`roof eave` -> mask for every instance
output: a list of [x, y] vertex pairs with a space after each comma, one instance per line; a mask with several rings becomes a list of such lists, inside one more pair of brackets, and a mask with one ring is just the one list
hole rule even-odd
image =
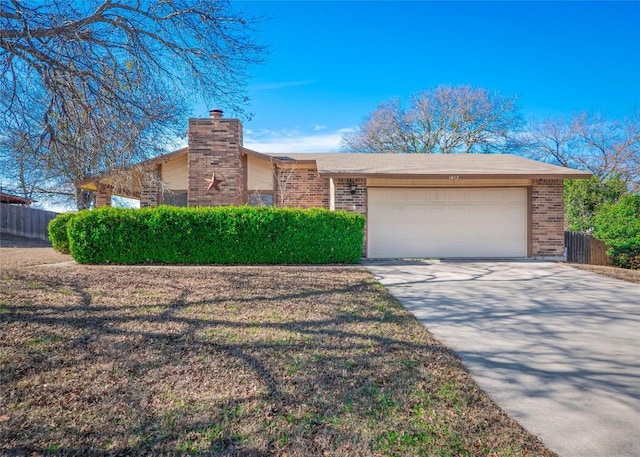
[[461, 172], [441, 173], [387, 173], [353, 172], [326, 171], [319, 170], [319, 175], [331, 178], [376, 178], [399, 179], [588, 179], [593, 175], [590, 173], [581, 172], [571, 173], [489, 173], [485, 174], [479, 173], [465, 173]]
[[117, 174], [125, 172], [135, 168], [144, 168], [165, 163], [172, 159], [188, 154], [188, 146], [154, 158], [153, 158], [127, 166], [122, 168], [109, 170], [105, 172], [95, 175], [75, 183], [75, 187], [78, 188], [88, 190], [96, 190], [96, 186], [91, 187], [90, 185]]
[[29, 205], [36, 202], [36, 200], [34, 200], [18, 196], [8, 194], [0, 193], [0, 202], [8, 204]]

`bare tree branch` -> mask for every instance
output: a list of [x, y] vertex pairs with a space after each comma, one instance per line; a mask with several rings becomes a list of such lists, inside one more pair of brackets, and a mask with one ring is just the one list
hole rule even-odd
[[604, 181], [611, 177], [618, 176], [626, 183], [630, 192], [637, 192], [640, 188], [640, 114], [636, 112], [624, 119], [610, 119], [600, 114], [590, 113], [579, 113], [572, 116], [569, 120], [560, 118], [531, 121], [526, 138], [528, 155], [536, 159], [588, 170]]
[[[50, 174], [50, 182], [71, 183], [116, 166], [125, 166], [162, 150], [166, 142], [182, 133], [191, 101], [204, 101], [207, 105], [223, 107], [235, 115], [243, 116], [246, 102], [245, 87], [249, 66], [261, 62], [265, 49], [254, 42], [252, 28], [258, 19], [238, 16], [226, 0], [178, 0], [155, 2], [143, 2], [131, 0], [51, 0], [47, 2], [10, 0], [0, 3], [0, 123], [9, 137], [24, 132], [39, 142], [28, 142], [43, 157]], [[5, 148], [3, 154], [20, 154]]]
[[397, 99], [381, 103], [374, 112], [367, 117], [357, 130], [343, 137], [343, 148], [366, 152], [418, 153], [446, 153], [508, 152], [510, 143], [509, 138], [522, 124], [514, 99], [506, 98], [488, 91], [467, 86], [440, 86], [435, 89], [418, 93], [411, 97], [408, 110]]

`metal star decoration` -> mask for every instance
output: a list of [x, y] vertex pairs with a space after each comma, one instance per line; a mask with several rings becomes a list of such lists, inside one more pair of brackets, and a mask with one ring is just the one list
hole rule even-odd
[[208, 192], [213, 188], [220, 192], [220, 184], [225, 181], [224, 177], [221, 178], [217, 176], [216, 175], [215, 171], [212, 175], [211, 179], [205, 179], [205, 181], [209, 184], [207, 188], [207, 192]]

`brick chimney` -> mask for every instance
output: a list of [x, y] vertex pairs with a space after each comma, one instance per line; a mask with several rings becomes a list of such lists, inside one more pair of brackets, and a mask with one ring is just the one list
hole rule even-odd
[[209, 111], [210, 117], [212, 119], [221, 119], [223, 116], [223, 110], [219, 109], [213, 109]]
[[[240, 120], [223, 118], [223, 111], [218, 109], [211, 109], [209, 118], [189, 119], [188, 162], [188, 206], [197, 206], [242, 205], [247, 202], [246, 181], [246, 161], [240, 150], [243, 143], [243, 130]], [[207, 192], [208, 184], [205, 179], [211, 179], [214, 172], [218, 178], [224, 177], [224, 181], [220, 185], [220, 192], [213, 188]]]

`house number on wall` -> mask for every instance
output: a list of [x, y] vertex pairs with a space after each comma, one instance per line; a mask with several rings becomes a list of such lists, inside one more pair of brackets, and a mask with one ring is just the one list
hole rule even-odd
[[457, 175], [450, 175], [449, 178], [451, 180], [455, 180], [459, 179], [459, 176]]

